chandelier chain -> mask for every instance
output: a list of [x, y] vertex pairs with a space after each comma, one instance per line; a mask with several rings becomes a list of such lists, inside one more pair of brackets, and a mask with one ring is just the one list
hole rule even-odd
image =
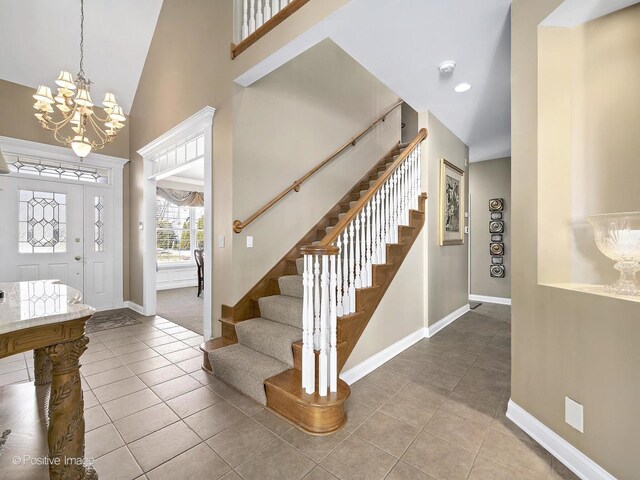
[[81, 21], [80, 44], [80, 67], [79, 76], [81, 75], [84, 77], [83, 61], [84, 57], [84, 4], [84, 0], [81, 0], [81, 15], [80, 17]]

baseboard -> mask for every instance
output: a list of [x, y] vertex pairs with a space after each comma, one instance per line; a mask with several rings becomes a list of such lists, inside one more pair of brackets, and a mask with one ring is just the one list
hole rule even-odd
[[124, 301], [124, 305], [123, 303], [124, 308], [128, 308], [142, 315], [145, 315], [144, 308], [141, 306], [133, 302], [129, 301]]
[[419, 341], [427, 336], [427, 329], [423, 327], [374, 355], [361, 363], [340, 374], [341, 379], [350, 385], [354, 383], [379, 367]]
[[466, 313], [470, 311], [470, 306], [471, 305], [467, 304], [462, 307], [456, 310], [440, 320], [434, 324], [428, 327], [427, 332], [427, 338], [430, 338], [447, 326], [452, 323]]
[[511, 305], [512, 303], [511, 298], [496, 297], [471, 294], [470, 293], [469, 298], [470, 301], [476, 301], [481, 302], [498, 304], [505, 305]]
[[521, 407], [511, 400], [509, 400], [506, 416], [556, 458], [583, 480], [616, 480], [616, 478], [601, 467], [592, 460]]

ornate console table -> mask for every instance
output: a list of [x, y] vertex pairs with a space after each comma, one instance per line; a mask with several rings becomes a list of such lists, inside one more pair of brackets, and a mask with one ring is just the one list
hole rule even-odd
[[34, 351], [35, 385], [52, 384], [49, 400], [48, 444], [49, 454], [49, 474], [51, 480], [95, 480], [98, 476], [93, 467], [84, 463], [85, 436], [84, 405], [79, 368], [79, 358], [86, 349], [89, 340], [85, 335], [85, 324], [95, 312], [94, 308], [81, 304], [81, 292], [53, 280], [28, 282], [0, 283], [0, 288], [5, 294], [4, 299], [0, 299], [0, 358], [30, 350]]

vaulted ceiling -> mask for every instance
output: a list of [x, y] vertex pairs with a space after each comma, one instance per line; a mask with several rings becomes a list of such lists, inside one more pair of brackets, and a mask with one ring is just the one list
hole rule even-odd
[[[75, 76], [79, 69], [80, 15], [80, 0], [0, 0], [0, 79], [32, 87], [45, 84], [53, 88], [60, 70], [67, 70]], [[126, 113], [130, 111], [163, 0], [86, 0], [85, 5], [85, 40], [84, 68], [88, 77], [93, 81], [92, 96], [96, 103], [100, 102], [108, 89], [114, 94]]]

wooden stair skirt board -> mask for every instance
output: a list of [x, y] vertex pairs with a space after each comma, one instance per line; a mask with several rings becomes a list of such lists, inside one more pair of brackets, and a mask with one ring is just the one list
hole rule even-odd
[[[240, 322], [261, 317], [259, 298], [281, 294], [278, 279], [283, 276], [288, 276], [297, 274], [296, 260], [300, 257], [300, 248], [324, 237], [326, 228], [336, 224], [339, 220], [338, 215], [349, 210], [349, 205], [362, 190], [367, 190], [371, 179], [378, 177], [400, 152], [399, 145], [395, 145], [289, 252], [233, 307], [222, 306], [222, 336], [202, 344], [204, 370], [213, 374], [208, 356], [209, 352], [238, 342], [235, 326]], [[301, 381], [302, 347], [300, 341], [292, 343], [293, 367], [265, 380], [266, 406], [272, 411], [308, 433], [320, 435], [332, 433], [339, 429], [346, 420], [344, 404], [350, 394], [350, 387], [343, 381], [339, 379], [337, 392], [321, 397], [317, 393], [309, 395], [303, 391]], [[404, 260], [420, 233], [425, 221], [425, 209], [426, 193], [419, 196], [418, 210], [410, 210], [408, 226], [399, 226], [398, 243], [387, 245], [387, 263], [372, 266], [373, 280], [371, 287], [358, 289], [356, 295], [356, 312], [338, 318], [338, 370], [342, 369]]]

